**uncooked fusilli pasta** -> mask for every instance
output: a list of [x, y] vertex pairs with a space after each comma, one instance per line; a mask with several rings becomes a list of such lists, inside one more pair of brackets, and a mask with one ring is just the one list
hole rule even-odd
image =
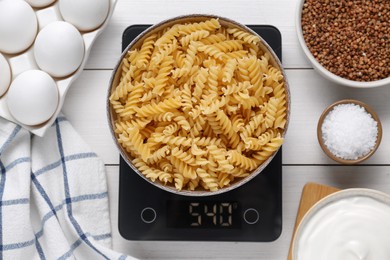
[[249, 175], [273, 154], [282, 144], [287, 118], [287, 93], [282, 72], [271, 64], [270, 55], [261, 51], [259, 37], [239, 28], [229, 28], [222, 25], [218, 19], [210, 19], [195, 23], [177, 24], [152, 34], [146, 35], [139, 49], [130, 50], [122, 62], [119, 82], [112, 90], [110, 98], [111, 108], [114, 114], [113, 127], [118, 140], [131, 159], [135, 167], [152, 181], [158, 181], [165, 185], [170, 185], [179, 190], [185, 189], [192, 190], [200, 189], [215, 191]]

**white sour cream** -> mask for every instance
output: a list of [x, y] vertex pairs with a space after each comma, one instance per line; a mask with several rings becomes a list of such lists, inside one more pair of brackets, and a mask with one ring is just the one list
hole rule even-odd
[[390, 259], [390, 203], [386, 203], [367, 196], [357, 196], [347, 197], [330, 203], [321, 208], [311, 216], [296, 242], [296, 260], [381, 260]]

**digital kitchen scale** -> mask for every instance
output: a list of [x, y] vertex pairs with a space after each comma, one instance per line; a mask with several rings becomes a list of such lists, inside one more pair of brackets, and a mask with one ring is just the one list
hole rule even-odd
[[[146, 181], [133, 171], [121, 157], [120, 161], [119, 208], [119, 231], [123, 238], [130, 240], [205, 241], [241, 241], [268, 242], [276, 240], [280, 236], [282, 229], [282, 155], [280, 149], [268, 166], [258, 175], [247, 183], [231, 191], [217, 195], [202, 197], [192, 197], [174, 194], [155, 187]], [[258, 33], [273, 49], [281, 60], [281, 35], [276, 27], [265, 25], [248, 26]], [[130, 42], [150, 25], [132, 25], [125, 30], [122, 41], [122, 49], [126, 48]]]

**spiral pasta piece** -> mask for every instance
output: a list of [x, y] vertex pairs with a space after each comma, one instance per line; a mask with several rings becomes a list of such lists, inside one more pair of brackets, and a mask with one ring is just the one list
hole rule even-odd
[[225, 57], [226, 54], [217, 47], [213, 45], [203, 45], [199, 47], [198, 46], [198, 50], [205, 53], [206, 54], [215, 58], [221, 60]]
[[126, 131], [119, 135], [119, 142], [122, 144], [128, 149], [139, 155], [144, 162], [148, 162], [147, 161], [151, 154], [151, 152], [149, 148], [145, 143], [144, 145], [144, 140], [140, 134], [139, 129], [134, 127], [129, 127]]
[[200, 109], [204, 115], [209, 115], [216, 112], [217, 111], [222, 107], [226, 105], [226, 99], [222, 98], [219, 101], [218, 99], [214, 101], [213, 102], [215, 95], [210, 95], [212, 96], [202, 97]]
[[179, 34], [179, 25], [177, 24], [170, 28], [155, 42], [155, 46], [160, 47], [163, 45], [167, 44], [172, 43], [176, 36], [177, 37]]
[[144, 175], [148, 178], [152, 180], [153, 182], [157, 180], [158, 179], [162, 182], [166, 184], [171, 182], [174, 180], [173, 179], [172, 175], [166, 172], [160, 170], [156, 168], [150, 167], [141, 160], [137, 158], [132, 161], [135, 167], [137, 167], [141, 172]]
[[172, 112], [164, 112], [166, 113], [157, 114], [153, 115], [152, 118], [153, 121], [162, 122], [168, 122], [172, 121], [173, 116], [174, 118], [174, 113]]
[[[178, 48], [177, 41], [178, 40], [173, 40], [173, 42], [169, 44], [165, 44], [162, 48], [161, 50], [155, 52], [154, 55], [151, 56], [151, 61], [149, 65], [150, 68], [160, 65], [160, 63], [168, 57], [173, 57], [169, 55], [171, 54]], [[161, 67], [164, 67], [163, 63], [162, 65], [161, 63]]]
[[276, 137], [270, 140], [270, 142], [265, 145], [262, 150], [257, 152], [258, 153], [253, 154], [253, 159], [254, 159], [261, 163], [267, 160], [283, 143], [283, 138], [282, 138], [279, 136]]
[[195, 23], [184, 25], [180, 25], [179, 28], [180, 33], [186, 34], [190, 34], [193, 32], [202, 30], [213, 31], [214, 31], [222, 26], [220, 24], [218, 20], [219, 19], [211, 19], [203, 22]]
[[245, 169], [237, 167], [236, 167], [230, 172], [232, 176], [240, 178], [243, 178], [249, 176], [249, 174]]
[[217, 34], [213, 34], [206, 37], [199, 41], [203, 44], [206, 45], [210, 45], [216, 43], [218, 43], [222, 41], [226, 40], [226, 36], [224, 34], [218, 33]]
[[248, 51], [244, 50], [237, 50], [239, 51], [235, 51], [227, 53], [226, 53], [219, 58], [220, 59], [225, 62], [230, 59], [238, 59], [246, 57], [248, 55]]
[[123, 83], [123, 81], [121, 85], [120, 83], [117, 88], [115, 90], [111, 95], [109, 99], [111, 100], [109, 101], [114, 101], [118, 100], [127, 96], [128, 94], [134, 87], [133, 85], [128, 83]]
[[237, 40], [225, 40], [227, 41], [222, 41], [218, 43], [216, 43], [212, 45], [213, 47], [218, 49], [223, 52], [231, 52], [241, 50], [243, 50], [244, 46], [243, 45], [243, 41]]
[[185, 55], [183, 51], [181, 50], [177, 49], [173, 51], [173, 56], [175, 63], [176, 67], [178, 68], [182, 68], [184, 65]]
[[218, 80], [219, 75], [218, 74], [220, 70], [221, 69], [217, 66], [211, 66], [209, 70], [208, 79], [207, 78], [208, 88], [209, 88], [206, 94], [208, 95], [212, 95], [217, 96], [219, 91], [218, 86], [219, 83]]
[[[180, 130], [178, 124], [174, 123], [170, 124], [166, 126], [165, 127], [162, 132], [164, 135], [168, 136], [173, 135], [178, 131]], [[157, 132], [156, 130], [155, 132]]]
[[135, 119], [127, 121], [117, 121], [115, 124], [116, 127], [115, 132], [119, 134], [125, 131], [129, 128], [131, 127], [135, 127], [139, 129], [143, 129], [145, 126], [151, 122], [151, 120], [147, 118], [135, 118]]
[[250, 82], [252, 86], [253, 84], [254, 89], [252, 89], [256, 92], [257, 90], [260, 94], [259, 97], [264, 97], [264, 93], [265, 94], [261, 89], [259, 91], [258, 89], [263, 87], [263, 82], [262, 80], [263, 74], [260, 68], [260, 60], [253, 56], [248, 61], [248, 67]]
[[165, 100], [158, 103], [154, 103], [147, 105], [143, 106], [140, 108], [136, 108], [136, 112], [137, 116], [144, 117], [146, 117], [158, 114], [169, 112], [169, 110], [173, 109], [178, 108], [181, 106], [181, 101], [180, 97], [176, 98], [170, 98]]
[[264, 120], [264, 116], [263, 114], [259, 114], [259, 115], [252, 117], [252, 118], [249, 122], [244, 128], [243, 132], [242, 133], [242, 138], [244, 139], [247, 137], [251, 136], [256, 129], [262, 124]]
[[182, 93], [181, 97], [183, 110], [185, 111], [189, 111], [193, 108], [192, 95], [191, 89], [189, 84], [184, 84]]
[[224, 172], [219, 172], [218, 175], [218, 183], [219, 187], [221, 187], [228, 186], [233, 179], [233, 176], [230, 174], [228, 174]]
[[227, 159], [226, 150], [215, 145], [209, 145], [211, 146], [207, 146], [208, 151], [213, 158], [214, 158], [218, 165], [218, 170], [221, 171], [227, 172], [235, 168], [234, 167], [232, 164], [231, 165]]
[[155, 137], [155, 141], [171, 145], [172, 146], [182, 146], [189, 147], [194, 143], [199, 146], [207, 146], [213, 144], [219, 145], [221, 144], [221, 140], [217, 138], [207, 137], [201, 137], [191, 138], [180, 136], [168, 136], [160, 135]]
[[173, 169], [173, 167], [169, 160], [165, 158], [164, 158], [160, 160], [157, 164], [159, 168], [165, 172], [170, 173], [172, 173]]
[[261, 145], [263, 145], [263, 146], [270, 142], [271, 140], [279, 135], [279, 132], [277, 130], [273, 129], [268, 129], [268, 130], [259, 136], [258, 139]]
[[207, 171], [201, 168], [197, 168], [196, 172], [201, 179], [205, 185], [206, 188], [211, 191], [215, 191], [218, 190], [218, 180], [216, 176], [207, 172]]
[[147, 65], [150, 59], [155, 41], [156, 37], [157, 39], [157, 34], [152, 34], [151, 36], [147, 37], [144, 41], [140, 50], [137, 56], [136, 57], [136, 64], [137, 68], [145, 68]]
[[144, 92], [144, 90], [142, 84], [141, 85], [140, 83], [135, 86], [134, 87], [131, 93], [128, 95], [126, 103], [122, 110], [119, 114], [119, 116], [124, 118], [125, 117], [132, 115], [136, 112], [137, 106]]
[[238, 134], [233, 129], [232, 123], [223, 110], [219, 110], [216, 114], [216, 116], [215, 118], [221, 128], [223, 134], [227, 137], [232, 148], [236, 148], [239, 142], [240, 142], [240, 138]]
[[219, 122], [216, 118], [216, 114], [214, 113], [210, 114], [206, 114], [208, 125], [212, 130], [216, 136], [222, 134], [222, 128]]
[[242, 81], [246, 81], [250, 82], [250, 78], [249, 73], [247, 62], [248, 59], [246, 58], [241, 58], [236, 60], [238, 61], [237, 67], [237, 71], [238, 71], [237, 75], [241, 82]]
[[260, 38], [259, 37], [252, 34], [250, 34], [240, 29], [236, 28], [228, 28], [227, 31], [228, 33], [233, 35], [234, 37], [242, 40], [248, 43], [251, 43], [256, 44], [260, 42]]
[[110, 103], [112, 107], [112, 108], [115, 112], [117, 114], [121, 113], [124, 109], [124, 107], [121, 102], [117, 100], [112, 100], [114, 101], [110, 101]]
[[245, 125], [244, 121], [241, 114], [238, 113], [234, 115], [233, 116], [231, 120], [232, 122], [232, 127], [235, 132], [238, 132], [242, 130], [240, 129], [243, 129]]
[[197, 166], [195, 158], [192, 154], [188, 153], [177, 147], [174, 147], [171, 152], [171, 155], [182, 161], [191, 166]]
[[227, 87], [222, 88], [222, 91], [224, 95], [231, 95], [236, 93], [243, 92], [246, 90], [249, 90], [253, 88], [253, 84], [252, 86], [249, 81], [246, 81], [242, 82], [237, 83], [239, 84], [229, 85], [225, 86]]
[[131, 50], [129, 51], [128, 51], [127, 55], [124, 59], [123, 61], [125, 62], [126, 61], [128, 65], [127, 67], [128, 69], [129, 65], [136, 65], [136, 58], [139, 52], [138, 50]]
[[200, 135], [201, 135], [202, 130], [203, 130], [206, 123], [204, 116], [198, 116], [197, 119], [199, 119], [195, 121], [193, 127], [191, 127], [190, 132], [190, 134], [193, 136], [191, 137], [196, 137]]
[[205, 38], [210, 35], [209, 31], [205, 30], [197, 30], [186, 36], [180, 39], [180, 41], [182, 46], [185, 47], [189, 45], [191, 41], [198, 41], [204, 38]]
[[234, 165], [251, 171], [257, 168], [259, 164], [259, 160], [256, 158], [249, 158], [240, 153], [235, 150], [229, 150], [228, 153], [227, 157], [230, 162]]
[[174, 59], [170, 56], [168, 57], [162, 61], [161, 67], [154, 81], [152, 82], [155, 83], [151, 86], [152, 90], [152, 93], [156, 94], [160, 96], [163, 94], [164, 90], [165, 89], [169, 79], [169, 76], [173, 67]]
[[279, 104], [279, 100], [276, 98], [272, 97], [268, 102], [266, 105], [266, 110], [264, 123], [266, 128], [269, 128], [273, 126], [278, 108]]
[[192, 128], [191, 127], [189, 123], [186, 118], [182, 115], [176, 115], [173, 119], [180, 127], [181, 125], [181, 128], [187, 131], [188, 131]]
[[197, 174], [196, 173], [195, 168], [194, 168], [178, 158], [172, 155], [171, 156], [171, 162], [174, 167], [180, 172], [183, 174], [184, 178], [192, 179], [196, 179], [197, 178]]
[[284, 129], [286, 122], [286, 110], [287, 110], [285, 106], [285, 101], [281, 102], [279, 102], [278, 105], [277, 110], [275, 115], [275, 119], [273, 127], [276, 128]]
[[195, 87], [193, 93], [193, 95], [196, 99], [197, 101], [201, 96], [204, 88], [205, 88], [207, 80], [208, 74], [208, 69], [205, 68], [201, 68], [195, 79]]
[[226, 63], [224, 68], [223, 73], [222, 81], [226, 83], [231, 81], [234, 75], [235, 69], [236, 71], [237, 64], [237, 60], [235, 59], [229, 59]]
[[183, 175], [184, 174], [178, 173], [174, 173], [174, 180], [175, 188], [180, 191], [184, 187], [185, 183], [185, 179]]
[[162, 159], [166, 157], [170, 152], [170, 147], [168, 146], [163, 146], [163, 147], [159, 149], [153, 153], [152, 153], [150, 157], [149, 157], [147, 162], [151, 164], [156, 164], [158, 162]]

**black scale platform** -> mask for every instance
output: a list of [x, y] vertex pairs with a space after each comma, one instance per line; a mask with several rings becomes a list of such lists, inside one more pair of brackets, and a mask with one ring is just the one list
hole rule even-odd
[[[119, 210], [119, 232], [125, 239], [134, 240], [206, 241], [245, 241], [268, 242], [276, 240], [280, 236], [282, 229], [282, 158], [281, 149], [268, 166], [260, 174], [244, 185], [227, 193], [205, 197], [192, 197], [177, 195], [160, 189], [150, 184], [133, 171], [121, 157], [120, 161]], [[258, 33], [273, 49], [281, 60], [281, 35], [276, 27], [264, 25], [248, 26]], [[123, 35], [122, 50], [137, 36], [150, 25], [134, 25], [127, 28]]]

